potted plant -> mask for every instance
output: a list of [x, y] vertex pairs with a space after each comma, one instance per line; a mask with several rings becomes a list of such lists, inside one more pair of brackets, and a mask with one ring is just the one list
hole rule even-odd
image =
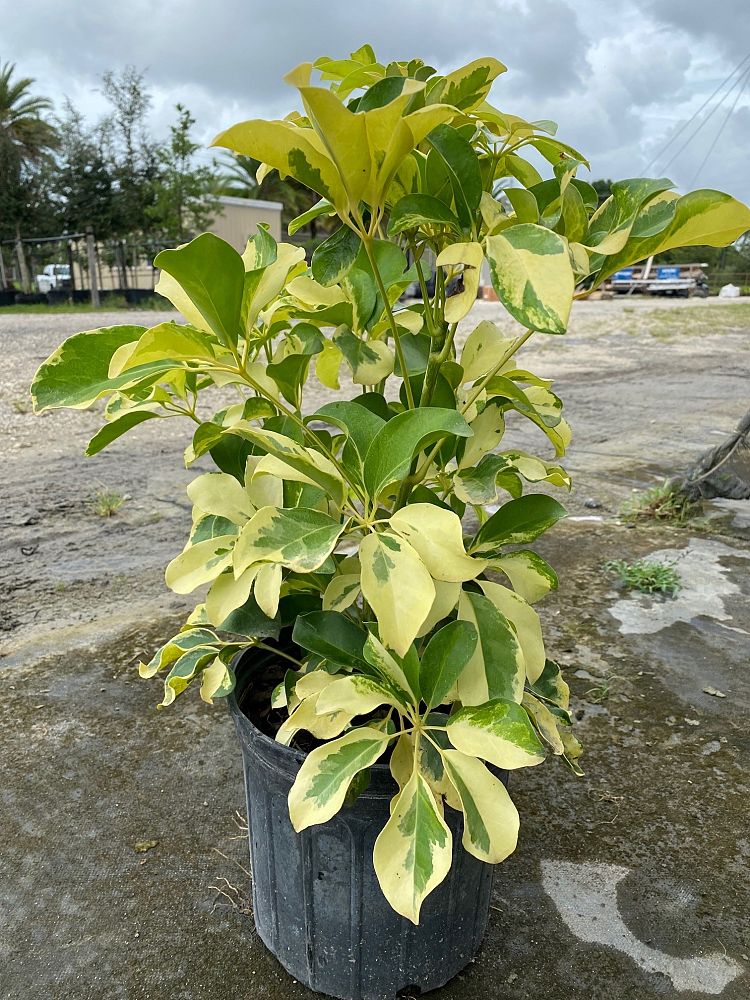
[[[507, 773], [556, 755], [576, 774], [580, 747], [571, 731], [567, 685], [545, 650], [535, 603], [558, 584], [554, 570], [528, 546], [565, 514], [562, 506], [539, 487], [570, 488], [570, 478], [559, 464], [571, 437], [550, 380], [528, 371], [516, 355], [532, 335], [564, 335], [572, 302], [625, 265], [678, 245], [728, 245], [750, 226], [749, 209], [717, 191], [677, 195], [667, 179], [617, 182], [604, 205], [578, 172], [587, 162], [544, 121], [528, 122], [488, 104], [488, 91], [505, 66], [489, 57], [442, 76], [419, 60], [382, 65], [367, 45], [343, 60], [320, 59], [289, 74], [302, 106], [282, 121], [248, 120], [222, 133], [215, 142], [309, 186], [321, 200], [289, 226], [290, 235], [315, 216], [332, 216], [336, 229], [311, 255], [260, 228], [242, 255], [210, 233], [158, 255], [159, 290], [186, 321], [99, 329], [70, 337], [39, 369], [32, 390], [36, 410], [106, 401], [105, 423], [87, 446], [91, 456], [142, 422], [182, 416], [195, 425], [185, 464], [210, 457], [216, 468], [192, 480], [193, 521], [187, 544], [166, 569], [166, 583], [179, 594], [209, 588], [181, 631], [139, 669], [144, 678], [164, 674], [163, 708], [193, 685], [205, 702], [228, 697], [242, 743], [248, 798], [256, 925], [263, 939], [295, 977], [316, 989], [341, 997], [386, 997], [411, 984], [427, 991], [449, 980], [477, 951], [486, 924], [493, 866], [514, 850], [520, 820], [506, 787]], [[459, 340], [456, 331], [473, 307], [485, 262], [498, 298], [519, 327], [510, 335], [485, 319]], [[504, 445], [505, 424], [529, 419], [550, 442], [554, 461]], [[338, 396], [320, 407], [305, 405], [304, 389], [319, 384]], [[210, 390], [222, 393], [218, 412], [207, 409]], [[415, 282], [422, 300], [401, 301]], [[532, 162], [550, 164], [546, 179]]]

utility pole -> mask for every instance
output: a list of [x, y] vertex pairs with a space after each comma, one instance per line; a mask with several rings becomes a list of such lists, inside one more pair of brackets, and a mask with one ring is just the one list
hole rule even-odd
[[93, 229], [91, 226], [86, 226], [86, 240], [91, 299], [91, 303], [94, 308], [100, 307], [100, 295], [99, 291], [97, 270], [96, 247]]

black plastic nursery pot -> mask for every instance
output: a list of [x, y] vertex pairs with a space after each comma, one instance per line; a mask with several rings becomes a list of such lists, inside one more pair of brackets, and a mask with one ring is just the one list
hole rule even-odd
[[287, 796], [306, 754], [280, 744], [260, 730], [243, 711], [254, 677], [279, 658], [266, 651], [251, 650], [241, 657], [236, 667], [237, 687], [228, 700], [242, 748], [247, 803], [255, 924], [260, 938], [293, 977], [311, 989], [344, 1000], [388, 1000], [409, 987], [423, 993], [446, 984], [473, 959], [482, 941], [488, 920], [494, 868], [470, 856], [461, 845], [463, 821], [460, 813], [448, 808], [445, 817], [453, 835], [453, 865], [447, 879], [424, 902], [418, 927], [394, 912], [385, 899], [374, 872], [372, 855], [375, 839], [389, 818], [389, 802], [397, 789], [387, 764], [374, 765], [368, 789], [330, 821], [296, 834], [289, 819]]

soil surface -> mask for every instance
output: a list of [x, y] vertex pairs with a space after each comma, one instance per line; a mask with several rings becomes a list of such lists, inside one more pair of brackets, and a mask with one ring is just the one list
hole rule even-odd
[[[488, 938], [475, 962], [437, 996], [459, 1000], [484, 995], [511, 1000], [720, 996], [742, 1000], [750, 988], [750, 844], [747, 837], [750, 700], [747, 510], [738, 502], [704, 525], [628, 527], [616, 513], [630, 493], [678, 472], [730, 430], [745, 411], [750, 370], [750, 303], [658, 302], [629, 299], [578, 304], [566, 337], [536, 337], [522, 353], [523, 367], [554, 377], [575, 434], [567, 465], [575, 479], [570, 514], [538, 547], [560, 572], [562, 588], [542, 605], [549, 652], [568, 669], [587, 776], [573, 779], [554, 762], [512, 776], [511, 790], [523, 819], [519, 849], [498, 871]], [[16, 1000], [248, 1000], [313, 996], [287, 976], [253, 933], [240, 756], [227, 712], [187, 695], [168, 711], [156, 713], [160, 684], [139, 681], [134, 663], [170, 635], [196, 601], [170, 594], [163, 582], [163, 566], [184, 544], [190, 519], [181, 456], [191, 430], [179, 420], [147, 423], [92, 460], [82, 457], [86, 442], [101, 423], [97, 413], [65, 411], [34, 418], [26, 390], [35, 369], [63, 338], [87, 326], [158, 322], [167, 315], [117, 312], [109, 315], [0, 315], [0, 454], [0, 630], [2, 769], [0, 773], [0, 997]], [[678, 567], [684, 587], [674, 602], [624, 593], [602, 566], [605, 560], [653, 555]], [[126, 498], [113, 517], [102, 517], [90, 500], [99, 488]], [[534, 429], [512, 426], [507, 439], [543, 453], [546, 439]], [[500, 317], [499, 306], [480, 301], [465, 332], [479, 319]]]

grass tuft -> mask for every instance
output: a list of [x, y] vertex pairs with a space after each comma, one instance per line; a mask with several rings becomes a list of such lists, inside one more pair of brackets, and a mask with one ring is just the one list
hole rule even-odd
[[120, 508], [126, 500], [125, 496], [115, 491], [104, 489], [99, 489], [89, 501], [90, 506], [95, 513], [102, 517], [109, 517], [114, 515]]
[[668, 521], [681, 523], [692, 517], [697, 512], [697, 505], [691, 502], [673, 487], [667, 480], [643, 491], [639, 491], [621, 505], [619, 515], [627, 521]]
[[671, 565], [647, 559], [642, 559], [631, 562], [624, 560], [611, 560], [604, 564], [604, 569], [609, 572], [617, 574], [622, 585], [627, 589], [631, 589], [650, 594], [660, 594], [674, 598], [682, 587], [681, 577], [676, 569]]

